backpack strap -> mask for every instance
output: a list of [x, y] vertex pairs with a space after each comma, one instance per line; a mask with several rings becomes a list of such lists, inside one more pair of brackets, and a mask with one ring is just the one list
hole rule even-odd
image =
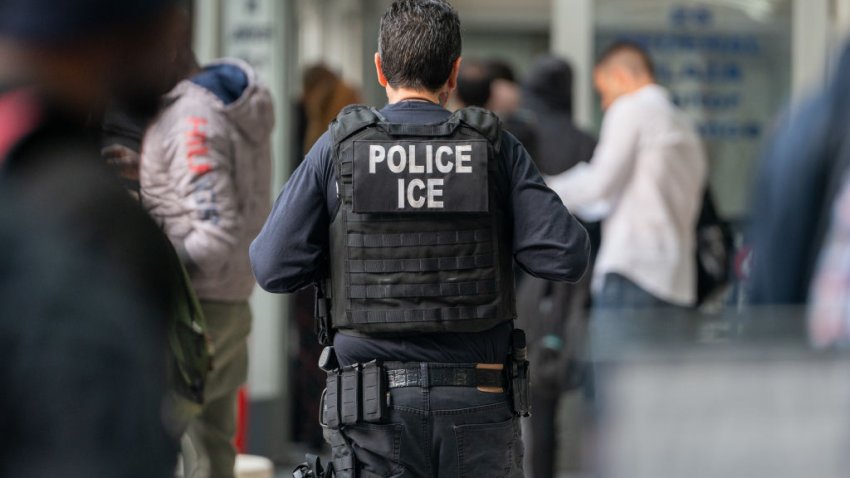
[[27, 89], [19, 89], [0, 95], [0, 167], [15, 148], [24, 138], [35, 130], [41, 120], [42, 111], [33, 92]]

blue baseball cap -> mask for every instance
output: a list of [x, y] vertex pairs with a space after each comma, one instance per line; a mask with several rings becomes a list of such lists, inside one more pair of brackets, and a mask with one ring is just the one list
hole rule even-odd
[[0, 0], [0, 36], [11, 38], [26, 42], [49, 44], [67, 41], [118, 26], [129, 26], [140, 25], [162, 13], [169, 7], [177, 4], [179, 0]]

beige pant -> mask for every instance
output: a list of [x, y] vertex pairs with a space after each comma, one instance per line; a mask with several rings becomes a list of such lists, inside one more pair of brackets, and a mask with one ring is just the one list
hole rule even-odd
[[250, 307], [247, 301], [230, 303], [201, 300], [201, 304], [214, 348], [214, 368], [208, 377], [205, 389], [205, 401], [202, 412], [190, 423], [183, 442], [184, 478], [233, 478], [236, 450], [233, 441], [236, 430], [236, 406], [238, 391], [247, 379], [248, 362], [247, 339], [250, 333], [252, 318]]

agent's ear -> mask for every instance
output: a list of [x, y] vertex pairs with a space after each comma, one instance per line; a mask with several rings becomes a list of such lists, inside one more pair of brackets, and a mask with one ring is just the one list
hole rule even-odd
[[451, 73], [448, 80], [446, 84], [449, 92], [453, 91], [457, 87], [457, 83], [459, 72], [460, 67], [462, 62], [462, 57], [460, 57], [454, 62]]
[[380, 53], [376, 52], [374, 56], [374, 61], [376, 69], [377, 78], [378, 82], [381, 87], [386, 88], [388, 84], [388, 81], [386, 77], [383, 72], [382, 65], [382, 61]]

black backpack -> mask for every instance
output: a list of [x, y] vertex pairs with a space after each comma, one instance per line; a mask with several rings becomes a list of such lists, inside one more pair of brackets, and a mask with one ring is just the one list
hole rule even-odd
[[697, 298], [697, 305], [702, 304], [707, 300], [719, 293], [731, 282], [733, 253], [734, 248], [732, 231], [728, 223], [719, 217], [710, 188], [705, 189], [701, 211], [696, 230]]

